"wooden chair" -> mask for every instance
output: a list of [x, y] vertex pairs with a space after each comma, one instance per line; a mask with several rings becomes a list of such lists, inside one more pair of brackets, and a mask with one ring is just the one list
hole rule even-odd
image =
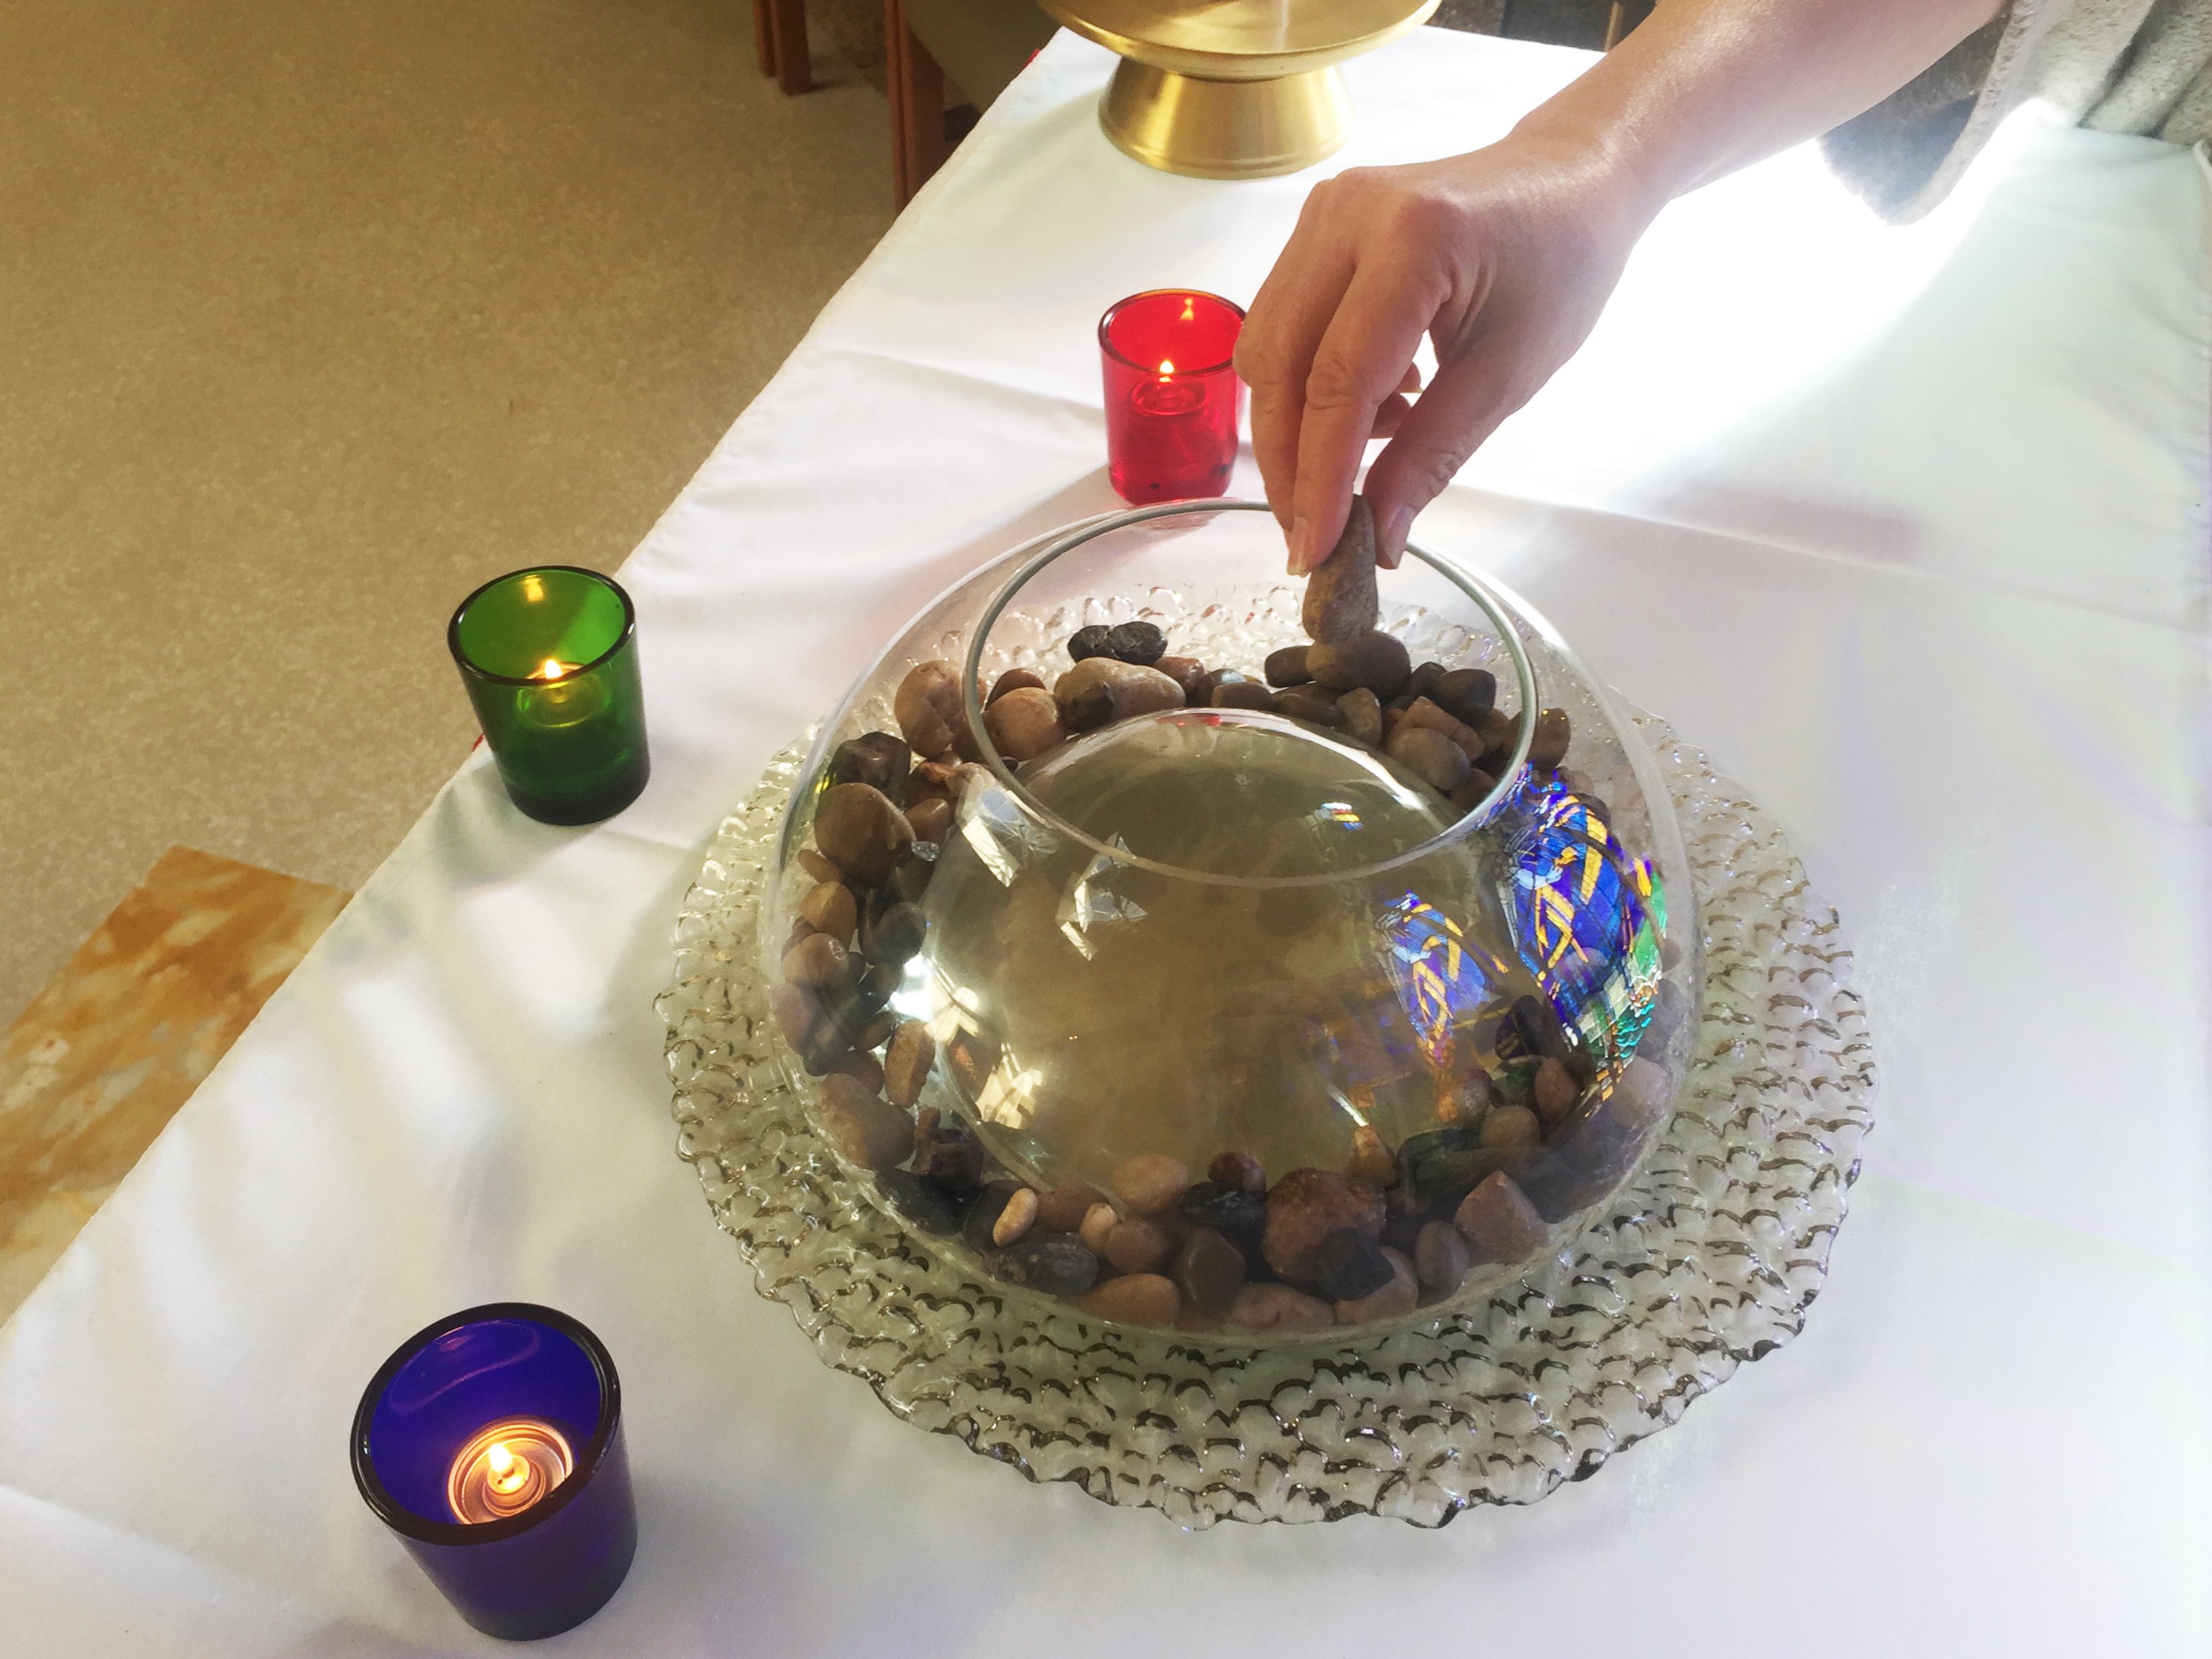
[[891, 107], [894, 191], [897, 205], [903, 207], [943, 163], [952, 148], [958, 117], [949, 118], [944, 104], [948, 78], [977, 110], [987, 107], [1052, 36], [1057, 27], [1032, 0], [884, 0], [887, 90]]
[[781, 92], [793, 95], [807, 92], [812, 87], [811, 59], [807, 39], [805, 0], [752, 0], [759, 71], [777, 80]]

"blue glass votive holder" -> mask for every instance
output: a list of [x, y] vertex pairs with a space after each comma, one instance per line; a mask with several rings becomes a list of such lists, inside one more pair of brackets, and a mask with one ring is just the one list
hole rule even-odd
[[618, 1375], [605, 1347], [586, 1327], [561, 1312], [535, 1304], [502, 1302], [453, 1314], [417, 1333], [387, 1358], [363, 1394], [351, 1428], [350, 1465], [362, 1496], [469, 1624], [493, 1637], [515, 1640], [539, 1639], [574, 1627], [599, 1609], [623, 1583], [635, 1551], [636, 1517], [622, 1430]]

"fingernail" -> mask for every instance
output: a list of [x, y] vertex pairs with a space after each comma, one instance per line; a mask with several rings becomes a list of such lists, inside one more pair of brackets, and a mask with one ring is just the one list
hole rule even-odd
[[1318, 562], [1312, 557], [1313, 550], [1311, 544], [1313, 535], [1309, 520], [1301, 515], [1294, 517], [1289, 540], [1288, 574], [1294, 576], [1307, 574]]
[[1395, 568], [1401, 556], [1413, 515], [1413, 510], [1407, 506], [1392, 509], [1379, 532], [1378, 555], [1391, 568]]

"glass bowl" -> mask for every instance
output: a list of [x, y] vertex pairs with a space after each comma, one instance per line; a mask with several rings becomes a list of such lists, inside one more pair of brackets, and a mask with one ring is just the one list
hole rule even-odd
[[1316, 656], [1328, 689], [1308, 678], [1300, 582], [1283, 576], [1281, 536], [1262, 503], [1207, 501], [1118, 512], [1017, 549], [940, 597], [860, 677], [814, 743], [783, 823], [761, 927], [786, 1070], [817, 1127], [850, 1172], [923, 1247], [1006, 1286], [1016, 1316], [1051, 1302], [1103, 1322], [1231, 1345], [1330, 1342], [1416, 1323], [1488, 1294], [1567, 1244], [1633, 1177], [1675, 1103], [1702, 988], [1694, 908], [1679, 830], [1651, 759], [1600, 686], [1540, 617], [1501, 586], [1418, 546], [1379, 580], [1381, 635]]

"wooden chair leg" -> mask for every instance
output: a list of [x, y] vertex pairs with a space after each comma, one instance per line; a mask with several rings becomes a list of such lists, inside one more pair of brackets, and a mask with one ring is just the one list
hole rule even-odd
[[757, 50], [757, 59], [760, 73], [771, 77], [777, 74], [776, 50], [774, 20], [769, 0], [753, 0], [752, 7]]
[[777, 79], [781, 91], [794, 96], [811, 89], [811, 57], [807, 39], [805, 0], [766, 0], [772, 12]]
[[903, 0], [885, 0], [886, 80], [891, 109], [893, 178], [896, 206], [902, 209], [943, 163], [951, 151], [945, 129], [944, 85], [942, 70], [907, 26]]

